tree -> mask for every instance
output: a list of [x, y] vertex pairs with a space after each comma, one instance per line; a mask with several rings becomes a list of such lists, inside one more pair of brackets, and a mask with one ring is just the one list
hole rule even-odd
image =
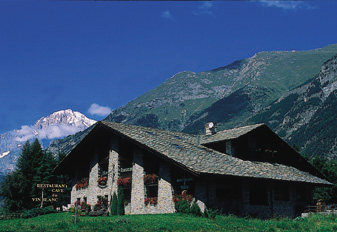
[[333, 160], [329, 160], [325, 158], [321, 157], [314, 157], [310, 162], [329, 180], [334, 185], [331, 187], [322, 187], [316, 188], [315, 192], [314, 193], [314, 198], [317, 199], [324, 199], [328, 201], [330, 203], [336, 204], [337, 202], [337, 161]]
[[18, 159], [14, 172], [7, 174], [0, 186], [0, 193], [5, 199], [4, 206], [8, 211], [13, 212], [21, 211], [26, 209], [30, 209], [39, 205], [40, 201], [34, 201], [31, 199], [41, 197], [41, 189], [38, 189], [36, 185], [39, 183], [49, 183], [53, 177], [52, 175], [52, 171], [56, 164], [54, 157], [50, 154], [44, 152], [37, 138], [31, 145], [28, 140], [24, 145], [21, 153]]
[[121, 187], [118, 189], [118, 193], [117, 208], [117, 215], [123, 215], [125, 214], [124, 205], [124, 192], [122, 188]]

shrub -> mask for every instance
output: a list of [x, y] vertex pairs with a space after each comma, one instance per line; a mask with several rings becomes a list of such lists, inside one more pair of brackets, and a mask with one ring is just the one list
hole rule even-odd
[[31, 218], [41, 215], [53, 213], [57, 213], [58, 212], [50, 207], [46, 207], [44, 208], [34, 208], [29, 210], [25, 210], [22, 215], [23, 218]]
[[117, 215], [117, 197], [115, 192], [114, 192], [111, 205], [111, 215]]
[[124, 192], [122, 188], [119, 188], [118, 192], [117, 207], [117, 215], [123, 215], [125, 214], [124, 207]]
[[186, 214], [190, 213], [190, 205], [187, 200], [182, 200], [175, 203], [175, 208], [178, 213], [188, 213]]
[[200, 208], [196, 202], [197, 201], [194, 201], [190, 209], [190, 214], [192, 214], [196, 216], [200, 216], [202, 215], [201, 212]]
[[71, 206], [71, 208], [69, 210], [70, 213], [75, 213], [76, 209], [75, 211], [75, 206]]
[[221, 212], [217, 209], [207, 208], [209, 209], [205, 209], [204, 215], [206, 218], [215, 219], [216, 216], [221, 214]]

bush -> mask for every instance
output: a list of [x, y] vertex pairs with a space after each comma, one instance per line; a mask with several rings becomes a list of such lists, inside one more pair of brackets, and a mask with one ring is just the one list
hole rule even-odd
[[75, 206], [71, 206], [71, 208], [69, 210], [70, 213], [75, 213], [76, 209]]
[[115, 192], [114, 192], [111, 204], [111, 215], [117, 215], [117, 203], [118, 199], [117, 201], [117, 196]]
[[221, 214], [221, 212], [217, 209], [207, 208], [209, 209], [205, 209], [204, 216], [204, 217], [212, 219], [215, 219], [216, 216]]
[[58, 212], [50, 207], [46, 207], [44, 208], [34, 208], [29, 210], [25, 210], [22, 215], [23, 218], [32, 218], [37, 216], [42, 215], [53, 213], [57, 213]]
[[118, 192], [117, 207], [117, 215], [123, 215], [125, 214], [124, 205], [124, 193], [122, 188], [119, 188]]
[[201, 216], [202, 215], [201, 212], [200, 208], [196, 202], [197, 201], [194, 201], [190, 209], [190, 214], [197, 216]]
[[179, 213], [188, 213], [186, 214], [190, 213], [190, 205], [187, 200], [183, 200], [176, 202], [175, 207], [176, 211]]

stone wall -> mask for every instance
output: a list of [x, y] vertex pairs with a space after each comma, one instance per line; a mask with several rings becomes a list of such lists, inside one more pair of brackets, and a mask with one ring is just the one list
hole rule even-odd
[[87, 203], [93, 206], [97, 203], [97, 196], [108, 196], [108, 200], [110, 201], [114, 191], [117, 192], [118, 167], [118, 140], [115, 138], [111, 140], [111, 146], [109, 150], [109, 163], [107, 185], [105, 186], [99, 186], [97, 182], [98, 178], [98, 149], [96, 149], [92, 158], [90, 162], [89, 183], [87, 188], [76, 190], [75, 186], [77, 181], [77, 176], [74, 177], [72, 181], [71, 203], [74, 203], [79, 197], [82, 202], [86, 196], [87, 200]]
[[144, 182], [144, 174], [145, 174], [143, 166], [143, 154], [140, 149], [136, 149], [134, 153], [133, 161], [134, 161], [132, 176], [131, 202], [130, 213], [133, 214], [148, 214], [167, 213], [171, 213], [175, 212], [173, 200], [173, 189], [171, 183], [170, 173], [170, 169], [168, 165], [164, 162], [159, 162], [158, 193], [158, 203], [155, 205], [150, 205], [152, 204], [145, 205], [145, 198], [146, 192]]
[[173, 213], [175, 212], [175, 208], [173, 200], [173, 189], [171, 183], [171, 175], [169, 166], [165, 163], [164, 162], [160, 162], [159, 171], [158, 193], [158, 203], [156, 213]]
[[131, 214], [143, 214], [144, 212], [145, 202], [144, 204], [145, 198], [144, 179], [143, 156], [142, 151], [139, 149], [135, 149], [133, 156], [133, 162], [134, 162], [132, 170], [132, 179], [131, 200]]

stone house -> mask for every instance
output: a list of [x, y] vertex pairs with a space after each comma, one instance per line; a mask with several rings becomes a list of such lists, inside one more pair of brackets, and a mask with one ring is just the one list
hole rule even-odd
[[206, 207], [222, 209], [223, 213], [257, 216], [262, 218], [274, 216], [294, 216], [302, 212], [305, 206], [312, 203], [313, 191], [314, 187], [331, 185], [318, 171], [264, 124], [258, 124], [217, 132], [208, 128], [207, 135], [196, 135], [102, 121], [97, 123], [89, 133], [67, 156], [56, 168], [55, 172], [68, 173], [72, 178], [71, 202], [78, 200], [85, 201], [93, 206], [97, 202], [98, 197], [104, 198], [110, 202], [113, 194], [119, 187], [123, 188], [125, 199], [125, 211], [129, 214], [175, 213], [174, 201], [183, 191], [194, 199], [203, 211]]

